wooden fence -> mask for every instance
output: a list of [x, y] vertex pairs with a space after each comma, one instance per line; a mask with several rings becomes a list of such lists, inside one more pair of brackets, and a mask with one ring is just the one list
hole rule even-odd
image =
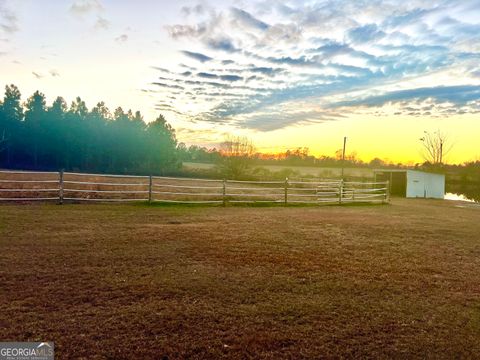
[[356, 202], [375, 202], [384, 203], [389, 201], [388, 182], [347, 182], [340, 180], [316, 181], [298, 181], [286, 179], [282, 181], [250, 181], [201, 179], [147, 176], [93, 174], [65, 172], [0, 171], [0, 201], [55, 201], [61, 204], [65, 202], [125, 202], [132, 201], [186, 203], [210, 203], [214, 204], [241, 203], [317, 204], [340, 204]]

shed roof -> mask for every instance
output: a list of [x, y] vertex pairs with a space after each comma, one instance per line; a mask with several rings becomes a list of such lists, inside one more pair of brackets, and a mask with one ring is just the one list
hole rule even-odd
[[400, 173], [405, 172], [403, 173], [409, 172], [413, 172], [429, 174], [436, 175], [440, 175], [444, 176], [444, 174], [433, 172], [429, 172], [421, 170], [405, 169], [374, 169], [373, 171], [374, 173], [381, 172], [395, 172]]

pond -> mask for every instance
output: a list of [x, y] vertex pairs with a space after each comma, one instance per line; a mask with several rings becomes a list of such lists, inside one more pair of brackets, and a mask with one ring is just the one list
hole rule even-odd
[[448, 200], [456, 200], [472, 202], [480, 202], [480, 185], [464, 184], [447, 184], [446, 189], [446, 193], [444, 198]]

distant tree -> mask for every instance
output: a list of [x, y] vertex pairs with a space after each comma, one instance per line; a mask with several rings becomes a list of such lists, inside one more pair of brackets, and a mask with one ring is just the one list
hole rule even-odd
[[190, 159], [188, 149], [185, 143], [181, 142], [177, 144], [177, 154], [180, 160], [183, 161], [189, 161]]
[[306, 165], [313, 164], [315, 159], [313, 156], [309, 155], [309, 148], [307, 147], [300, 147], [293, 150], [287, 150], [284, 154], [283, 158], [286, 165]]
[[21, 94], [18, 88], [14, 84], [5, 86], [5, 93], [3, 101], [0, 107], [0, 130], [2, 134], [4, 151], [5, 155], [3, 158], [3, 163], [7, 168], [11, 163], [15, 161], [15, 157], [19, 155], [15, 151], [15, 140], [17, 140], [20, 135], [21, 127], [23, 119], [23, 109], [21, 103]]
[[23, 109], [21, 103], [21, 94], [18, 88], [14, 85], [7, 85], [5, 88], [5, 92], [4, 99], [2, 104], [2, 108], [3, 116], [6, 122], [18, 122], [23, 120]]
[[111, 118], [110, 112], [104, 102], [98, 102], [85, 117], [82, 122], [82, 131], [89, 139], [83, 146], [85, 152], [83, 155], [83, 167], [86, 168], [97, 171], [106, 171], [108, 164], [106, 150], [108, 138], [107, 123]]
[[[364, 163], [360, 160], [356, 151], [353, 151], [345, 155], [345, 162], [349, 165], [364, 165]], [[338, 149], [337, 151], [336, 149], [335, 155], [336, 165], [338, 165], [342, 163], [343, 150], [342, 149]]]
[[369, 162], [369, 166], [375, 168], [377, 168], [382, 167], [386, 165], [385, 161], [377, 157], [376, 157]]
[[37, 91], [27, 100], [25, 106], [25, 131], [24, 135], [25, 139], [25, 146], [27, 147], [27, 151], [33, 160], [33, 165], [36, 169], [39, 164], [39, 154], [45, 141], [45, 133], [46, 127], [44, 123], [47, 116], [45, 95]]
[[385, 163], [386, 162], [381, 159], [377, 157], [369, 161], [368, 165], [373, 168], [377, 168], [382, 167], [386, 165]]
[[219, 162], [217, 165], [222, 174], [226, 177], [229, 177], [235, 179], [245, 175], [252, 163], [252, 158], [255, 153], [255, 147], [252, 142], [252, 141], [245, 137], [235, 136], [228, 136], [220, 146], [220, 151], [221, 157]]
[[445, 156], [450, 152], [453, 146], [450, 142], [448, 136], [439, 130], [432, 133], [425, 131], [423, 137], [420, 138], [423, 148], [422, 155], [426, 161], [432, 164], [441, 164], [445, 161]]
[[[46, 167], [53, 167], [57, 169], [65, 166], [65, 160], [69, 151], [68, 143], [66, 142], [65, 135], [67, 132], [67, 128], [65, 122], [65, 115], [68, 110], [66, 101], [61, 97], [57, 97], [49, 108], [48, 107], [46, 117], [48, 122], [46, 132], [46, 140], [45, 149], [49, 156], [49, 160]], [[59, 151], [59, 149], [63, 149], [63, 151]]]
[[85, 118], [88, 112], [88, 109], [84, 101], [79, 97], [77, 97], [72, 103], [69, 111], [73, 114], [78, 116], [81, 118]]
[[119, 106], [112, 115], [104, 103], [100, 102], [90, 111], [83, 100], [78, 96], [68, 108], [65, 99], [59, 97], [47, 108], [44, 95], [37, 91], [22, 105], [20, 92], [15, 85], [7, 85], [4, 98], [0, 103], [0, 166], [8, 168], [56, 169], [125, 173], [147, 173], [160, 174], [179, 165], [175, 132], [162, 115], [147, 126], [140, 111], [134, 112], [130, 110], [126, 112]]
[[147, 158], [149, 168], [155, 168], [161, 171], [167, 169], [177, 168], [180, 164], [177, 157], [176, 150], [176, 146], [177, 142], [176, 138], [175, 131], [167, 122], [163, 115], [159, 115], [156, 120], [148, 124], [146, 131], [148, 150]]
[[97, 104], [94, 108], [92, 108], [90, 115], [102, 120], [111, 120], [111, 116], [110, 112], [108, 108], [103, 101], [98, 103]]
[[353, 165], [361, 163], [361, 160], [360, 160], [356, 151], [354, 151], [350, 153], [345, 155], [345, 160], [349, 162]]

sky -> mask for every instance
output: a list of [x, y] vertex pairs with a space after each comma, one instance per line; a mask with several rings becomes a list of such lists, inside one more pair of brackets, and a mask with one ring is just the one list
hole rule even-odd
[[342, 146], [343, 137], [347, 136], [347, 153], [354, 151], [365, 161], [377, 157], [395, 162], [413, 163], [422, 162], [420, 139], [425, 131], [433, 132], [438, 130], [447, 135], [452, 148], [445, 160], [455, 163], [480, 159], [480, 1], [418, 1], [337, 0], [333, 1], [263, 1], [63, 0], [0, 0], [0, 87], [13, 83], [19, 87], [25, 100], [36, 90], [42, 91], [50, 103], [59, 94], [70, 102], [78, 95], [91, 107], [103, 100], [112, 111], [117, 107], [141, 111], [147, 121], [153, 121], [160, 112], [175, 127], [179, 141], [216, 147], [228, 134], [251, 138], [261, 152], [274, 152], [307, 146], [314, 155], [332, 155]]

